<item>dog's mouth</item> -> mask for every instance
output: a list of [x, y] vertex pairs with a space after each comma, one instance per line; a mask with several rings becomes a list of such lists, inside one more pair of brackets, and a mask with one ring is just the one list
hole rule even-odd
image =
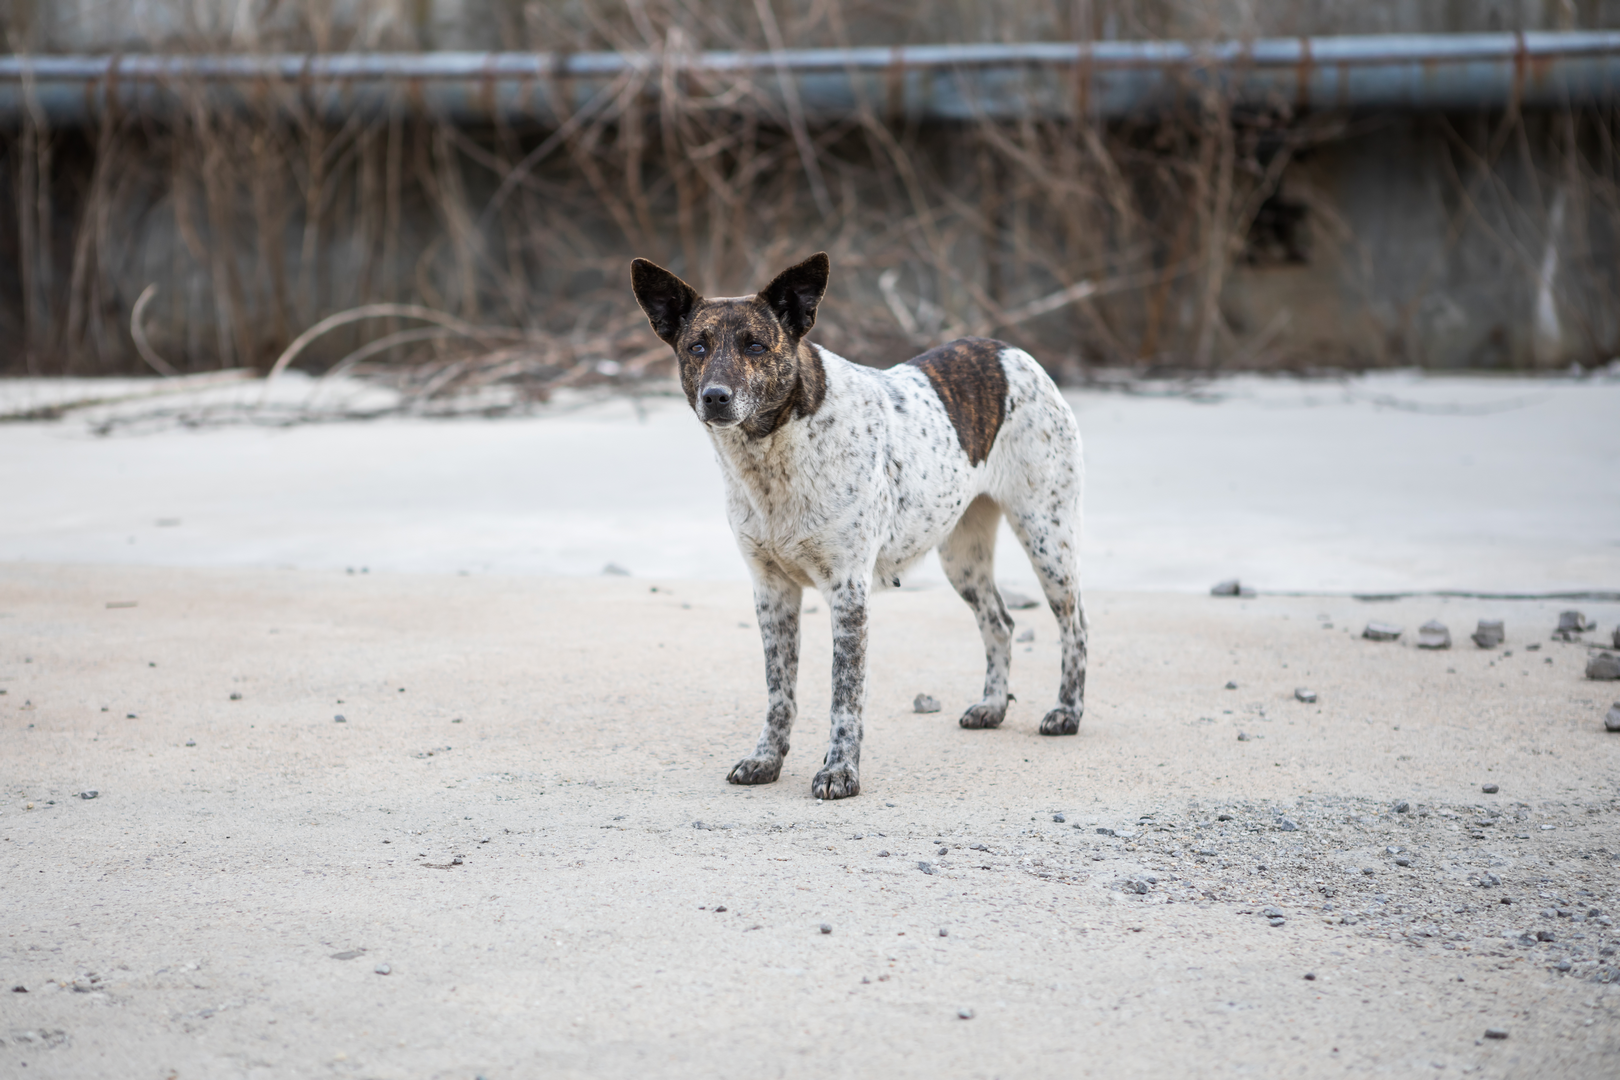
[[742, 421], [742, 417], [731, 415], [721, 416], [705, 417], [701, 420], [708, 428], [724, 429], [738, 426]]

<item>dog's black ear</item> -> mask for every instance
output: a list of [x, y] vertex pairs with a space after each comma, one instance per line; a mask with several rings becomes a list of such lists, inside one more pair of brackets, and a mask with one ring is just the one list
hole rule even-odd
[[675, 274], [645, 259], [639, 258], [632, 261], [632, 278], [634, 294], [659, 338], [672, 346], [676, 343], [682, 323], [689, 316], [699, 299], [697, 292]]
[[830, 274], [830, 261], [826, 252], [820, 252], [782, 272], [757, 295], [767, 305], [787, 331], [796, 338], [801, 338], [814, 326], [817, 309], [827, 287]]

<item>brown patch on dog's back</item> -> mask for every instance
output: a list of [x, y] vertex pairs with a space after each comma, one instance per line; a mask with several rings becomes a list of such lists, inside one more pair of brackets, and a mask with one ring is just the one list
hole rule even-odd
[[998, 354], [1008, 346], [998, 341], [980, 338], [962, 338], [945, 344], [906, 361], [924, 371], [941, 400], [971, 463], [977, 465], [987, 458], [1005, 415], [1008, 382]]

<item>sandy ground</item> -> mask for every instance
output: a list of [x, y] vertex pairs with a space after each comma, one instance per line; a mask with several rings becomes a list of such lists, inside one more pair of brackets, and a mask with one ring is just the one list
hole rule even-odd
[[[1373, 604], [1340, 599], [1094, 592], [1090, 706], [1078, 738], [1044, 739], [1033, 732], [1057, 680], [1051, 616], [1018, 611], [1036, 639], [1014, 655], [1016, 705], [1001, 731], [960, 731], [954, 713], [976, 696], [982, 658], [968, 610], [944, 588], [891, 592], [876, 599], [862, 796], [824, 805], [808, 796], [824, 733], [829, 645], [825, 609], [808, 615], [798, 742], [779, 784], [749, 789], [725, 784], [728, 766], [750, 747], [764, 703], [750, 601], [742, 582], [71, 565], [0, 564], [0, 979], [0, 1073], [8, 1077], [909, 1077], [1364, 1076], [1611, 1077], [1620, 1073], [1620, 739], [1600, 719], [1620, 685], [1584, 680], [1585, 644], [1549, 641], [1560, 604], [1419, 599]], [[1358, 636], [1369, 617], [1407, 626], [1438, 615], [1462, 638], [1478, 616], [1508, 621], [1503, 649], [1430, 652]], [[1608, 636], [1620, 605], [1583, 603]], [[909, 711], [919, 690], [947, 703], [935, 716]]]
[[[85, 410], [51, 424], [0, 424], [0, 561], [70, 562], [560, 575], [597, 574], [611, 561], [641, 576], [743, 580], [746, 575], [725, 522], [719, 476], [709, 444], [681, 398], [567, 399], [540, 416], [496, 422], [413, 418], [282, 427], [291, 410], [309, 401], [368, 405], [378, 390], [293, 379], [275, 389], [270, 410], [251, 412], [265, 390], [257, 383]], [[1582, 379], [1434, 378], [1395, 372], [1339, 381], [1233, 378], [1210, 383], [1194, 396], [1085, 391], [1068, 395], [1081, 421], [1089, 463], [1083, 572], [1094, 589], [1201, 591], [1232, 575], [1268, 590], [1361, 591], [1432, 589], [1539, 592], [1620, 586], [1620, 376]], [[78, 395], [117, 393], [117, 384], [0, 381], [0, 415]], [[1005, 580], [1033, 587], [1026, 561], [1004, 530], [997, 570]], [[931, 556], [911, 580], [943, 581]]]

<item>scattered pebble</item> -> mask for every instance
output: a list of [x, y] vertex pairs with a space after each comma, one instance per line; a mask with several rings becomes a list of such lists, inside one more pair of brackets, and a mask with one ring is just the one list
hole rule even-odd
[[1035, 634], [1033, 628], [1026, 628], [1015, 637], [1016, 643], [1032, 643], [1035, 639]]
[[1599, 680], [1615, 680], [1620, 679], [1620, 656], [1610, 653], [1604, 652], [1590, 659], [1586, 665], [1585, 674], [1588, 679]]
[[89, 789], [78, 793], [78, 797], [84, 800], [91, 800], [99, 797], [99, 790]]
[[1132, 878], [1127, 880], [1123, 883], [1122, 887], [1125, 892], [1140, 895], [1146, 894], [1150, 887], [1148, 882], [1141, 878]]
[[1298, 824], [1292, 820], [1287, 818], [1282, 818], [1278, 824], [1279, 829], [1286, 832], [1297, 831], [1299, 828]]
[[1256, 590], [1250, 587], [1242, 586], [1238, 579], [1230, 579], [1218, 583], [1211, 588], [1210, 592], [1211, 596], [1253, 597], [1257, 595]]
[[1366, 624], [1362, 637], [1366, 639], [1378, 641], [1390, 641], [1398, 639], [1404, 632], [1404, 628], [1391, 624], [1371, 621]]
[[926, 874], [932, 875], [936, 873], [935, 868], [931, 863], [924, 861], [917, 862], [917, 869]]
[[1315, 691], [1304, 688], [1296, 688], [1294, 695], [1296, 699], [1301, 702], [1311, 704], [1317, 702], [1318, 696]]
[[1409, 867], [1413, 864], [1411, 858], [1404, 856], [1394, 858], [1395, 865], [1402, 867]]
[[923, 693], [918, 693], [914, 699], [912, 707], [915, 713], [923, 714], [940, 712], [941, 708], [939, 701], [930, 695]]
[[1230, 690], [1238, 689], [1238, 685], [1236, 681], [1230, 680], [1225, 684], [1225, 689]]
[[1416, 642], [1417, 647], [1427, 649], [1449, 649], [1452, 643], [1449, 629], [1443, 624], [1436, 620], [1429, 620], [1420, 626]]
[[1509, 1035], [1508, 1031], [1504, 1029], [1494, 1028], [1487, 1028], [1484, 1033], [1485, 1038], [1498, 1040], [1507, 1039]]
[[391, 974], [391, 965], [384, 963], [380, 963], [374, 967], [375, 973], [385, 976]]
[[183, 744], [187, 747], [195, 747], [196, 743], [194, 739], [189, 739]]
[[890, 851], [886, 850], [881, 850], [877, 853], [877, 857], [890, 857]]
[[1562, 631], [1567, 631], [1579, 633], [1595, 629], [1595, 624], [1586, 618], [1584, 614], [1577, 610], [1569, 610], [1560, 613], [1557, 630]]
[[1375, 869], [1371, 868], [1362, 868], [1361, 873], [1367, 876], [1374, 876], [1376, 873]]
[[236, 701], [242, 700], [242, 694], [239, 692], [232, 692], [229, 696], [229, 700]]
[[728, 910], [726, 906], [722, 905], [718, 905], [713, 909], [715, 913], [723, 913]]
[[346, 722], [346, 717], [342, 714], [338, 714], [334, 715], [334, 722], [341, 723]]
[[1484, 784], [1481, 789], [1484, 794], [1497, 794], [1499, 791], [1499, 785], [1495, 784]]
[[1318, 978], [1315, 973], [1306, 973], [1303, 977], [1306, 981], [1314, 981]]
[[970, 1008], [962, 1008], [957, 1011], [957, 1016], [963, 1020], [972, 1020], [976, 1014], [974, 1010]]
[[1605, 717], [1605, 726], [1608, 731], [1613, 732], [1620, 732], [1620, 702], [1615, 702], [1608, 711]]
[[938, 935], [943, 938], [948, 936], [948, 930], [945, 928], [939, 928]]
[[1066, 823], [1066, 819], [1063, 813], [1055, 813], [1052, 818], [1053, 822], [1058, 823]]
[[1004, 603], [1007, 608], [1015, 610], [1032, 609], [1038, 606], [1038, 600], [1014, 590], [1003, 588], [999, 589]]
[[824, 935], [830, 935], [833, 929], [830, 923], [822, 923], [820, 926], [820, 933]]
[[1410, 803], [1406, 800], [1399, 800], [1393, 804], [1393, 811], [1398, 814], [1404, 814], [1410, 812]]
[[1237, 741], [1250, 741], [1256, 737], [1241, 731], [1237, 735]]
[[938, 856], [946, 856], [948, 853], [948, 849], [942, 845], [938, 850], [937, 853]]
[[1472, 636], [1472, 640], [1481, 648], [1489, 649], [1500, 645], [1505, 639], [1505, 632], [1503, 620], [1494, 620], [1480, 619], [1476, 631]]
[[627, 569], [614, 562], [609, 562], [603, 567], [602, 574], [609, 576], [631, 576], [631, 572]]

